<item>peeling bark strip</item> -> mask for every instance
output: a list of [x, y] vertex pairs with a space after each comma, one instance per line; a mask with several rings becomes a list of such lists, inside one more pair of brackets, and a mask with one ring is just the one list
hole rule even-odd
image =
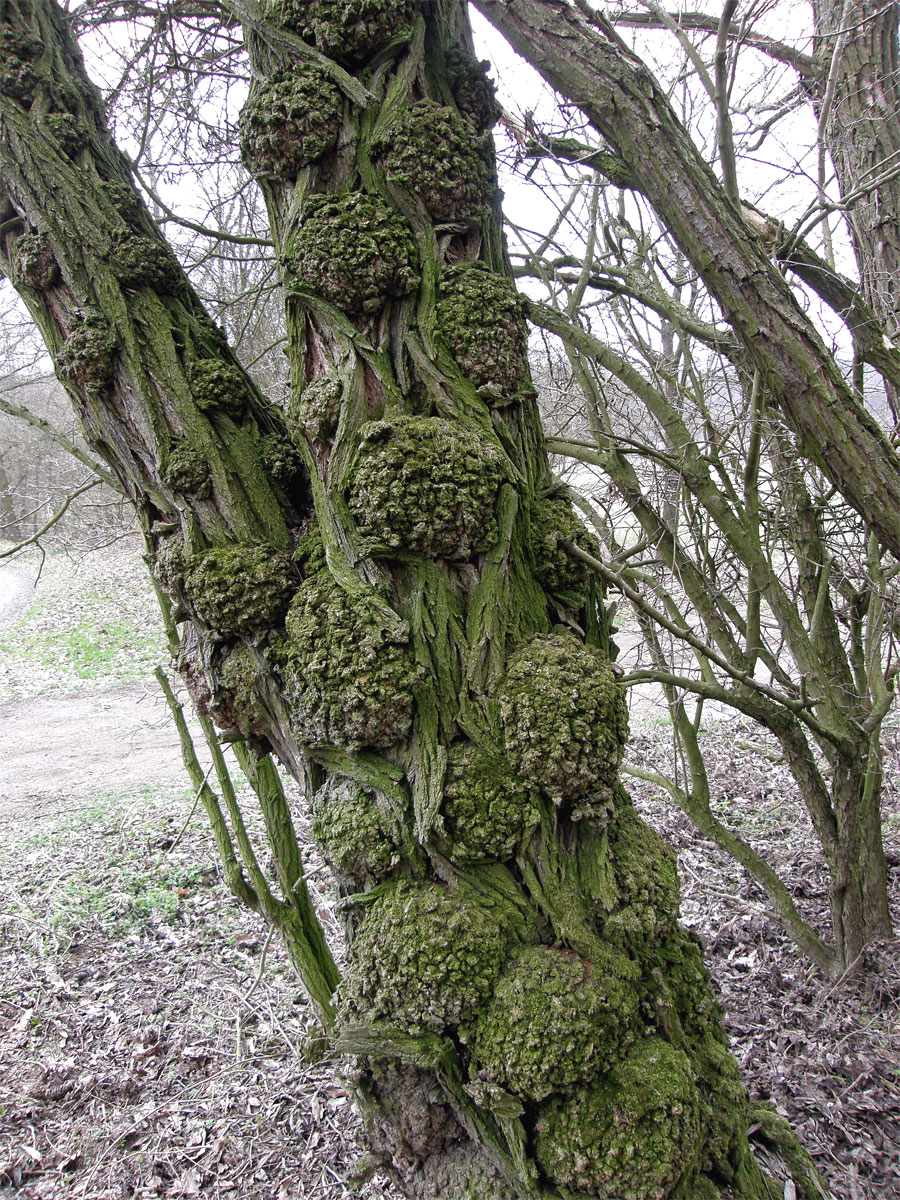
[[624, 44], [601, 14], [588, 17], [572, 6], [538, 0], [473, 0], [475, 6], [556, 91], [577, 105], [637, 179], [641, 190], [720, 306], [798, 438], [803, 455], [819, 466], [890, 551], [900, 555], [900, 462], [880, 427], [858, 402], [753, 231], [745, 225], [647, 69]]
[[[411, 0], [269, 0], [265, 12], [239, 0], [256, 80], [242, 122], [242, 155], [265, 191], [285, 289], [294, 395], [286, 419], [266, 405], [209, 321], [132, 187], [60, 11], [50, 0], [16, 0], [0, 5], [0, 158], [3, 212], [0, 258], [37, 318], [95, 447], [123, 481], [143, 520], [156, 578], [176, 605], [182, 671], [199, 703], [240, 746], [240, 761], [260, 799], [281, 895], [275, 895], [249, 842], [233, 792], [223, 791], [245, 878], [221, 810], [206, 797], [232, 889], [280, 928], [323, 1022], [344, 1054], [376, 1154], [407, 1196], [431, 1200], [660, 1200], [728, 1195], [763, 1200], [770, 1191], [747, 1146], [749, 1103], [720, 1025], [698, 943], [677, 926], [678, 884], [672, 852], [639, 820], [617, 776], [626, 730], [624, 701], [609, 660], [606, 615], [594, 578], [564, 545], [586, 537], [567, 502], [553, 491], [525, 350], [524, 316], [511, 284], [500, 229], [492, 145], [493, 91], [473, 57], [465, 11], [454, 2], [418, 8]], [[291, 815], [266, 754], [272, 748], [310, 793], [316, 834], [344, 889], [350, 964], [340, 988], [306, 896]], [[66, 138], [44, 129], [48, 112]]]

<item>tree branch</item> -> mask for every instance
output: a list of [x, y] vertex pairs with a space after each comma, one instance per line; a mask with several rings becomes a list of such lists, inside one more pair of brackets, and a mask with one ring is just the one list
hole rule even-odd
[[888, 548], [900, 557], [900, 462], [883, 430], [857, 399], [776, 267], [767, 258], [762, 244], [728, 200], [648, 69], [628, 51], [607, 19], [595, 12], [590, 22], [573, 7], [532, 0], [475, 0], [476, 6], [551, 85], [580, 108], [595, 129], [642, 180], [644, 193], [667, 229], [717, 301], [796, 436], [800, 453], [818, 465]]

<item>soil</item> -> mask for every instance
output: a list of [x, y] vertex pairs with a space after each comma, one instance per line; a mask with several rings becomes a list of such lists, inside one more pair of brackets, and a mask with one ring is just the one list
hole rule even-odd
[[0, 706], [0, 745], [4, 746], [0, 763], [0, 820], [35, 814], [52, 814], [73, 808], [97, 791], [110, 791], [147, 781], [180, 780], [184, 777], [178, 740], [161, 697], [141, 684], [125, 684], [102, 692], [33, 698], [25, 703], [13, 702]]
[[[72, 677], [71, 687], [33, 681], [25, 666], [3, 667], [13, 697], [0, 706], [0, 1195], [19, 1200], [220, 1197], [236, 1200], [395, 1200], [390, 1186], [374, 1178], [352, 1190], [344, 1182], [359, 1157], [358, 1122], [332, 1063], [313, 1061], [316, 1024], [278, 945], [270, 942], [258, 918], [237, 906], [224, 887], [205, 824], [182, 777], [179, 749], [149, 679], [126, 679], [121, 655], [113, 682]], [[767, 913], [763, 897], [744, 871], [702, 839], [653, 786], [631, 782], [638, 808], [677, 849], [682, 874], [682, 920], [702, 934], [734, 1047], [753, 1095], [774, 1102], [796, 1127], [840, 1200], [892, 1200], [900, 1194], [900, 956], [896, 940], [873, 947], [864, 970], [835, 985], [826, 982], [797, 954]], [[777, 868], [810, 921], [827, 931], [824, 870], [786, 772], [752, 751], [753, 731], [723, 722], [707, 730], [707, 749], [717, 803]], [[900, 738], [887, 739], [885, 825], [895, 919], [900, 919]], [[19, 627], [33, 598], [31, 575], [0, 567], [0, 625]], [[342, 942], [328, 873], [309, 844], [305, 864], [319, 914], [337, 956]], [[669, 733], [645, 711], [628, 750], [643, 766], [664, 765], [670, 752]], [[301, 833], [309, 828], [302, 797], [293, 796], [294, 816]], [[261, 836], [246, 793], [240, 793], [253, 834]], [[109, 577], [99, 591], [117, 596]]]

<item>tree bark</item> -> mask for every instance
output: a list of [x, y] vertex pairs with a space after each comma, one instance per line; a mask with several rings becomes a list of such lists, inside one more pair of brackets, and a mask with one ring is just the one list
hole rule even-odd
[[[51, 0], [8, 0], [2, 7], [0, 95], [3, 224], [0, 258], [40, 323], [95, 449], [107, 459], [139, 509], [155, 571], [181, 622], [181, 667], [203, 708], [260, 755], [272, 748], [311, 795], [317, 834], [346, 891], [349, 969], [331, 1004], [324, 956], [298, 963], [321, 1015], [344, 1054], [379, 1160], [408, 1196], [446, 1200], [628, 1195], [638, 1200], [733, 1194], [763, 1200], [767, 1184], [748, 1151], [746, 1095], [725, 1044], [698, 944], [677, 927], [677, 878], [671, 853], [637, 817], [616, 776], [625, 732], [625, 707], [609, 661], [605, 611], [592, 577], [562, 549], [576, 525], [569, 505], [553, 492], [525, 351], [524, 317], [507, 276], [490, 143], [494, 97], [473, 57], [464, 10], [454, 2], [418, 10], [404, 0], [378, 7], [272, 4], [267, 24], [254, 4], [239, 3], [256, 77], [242, 120], [244, 159], [265, 190], [284, 280], [294, 393], [286, 420], [264, 402], [208, 320], [134, 192], [60, 11]], [[298, 875], [289, 815], [277, 804], [266, 823], [289, 905]]]
[[675, 115], [652, 75], [621, 41], [605, 17], [582, 15], [575, 7], [536, 0], [475, 0], [476, 6], [558, 93], [577, 105], [634, 176], [659, 217], [715, 298], [797, 437], [802, 455], [817, 464], [874, 531], [885, 547], [900, 555], [900, 464], [884, 432], [859, 403], [754, 232], [743, 221]]
[[[862, 295], [880, 319], [895, 348], [900, 344], [900, 50], [898, 46], [898, 6], [873, 0], [813, 0], [818, 70], [815, 92], [820, 114], [831, 84], [823, 135], [836, 170], [842, 196], [849, 206], [848, 224], [858, 265]], [[900, 388], [890, 383], [888, 390], [895, 421], [900, 419]]]

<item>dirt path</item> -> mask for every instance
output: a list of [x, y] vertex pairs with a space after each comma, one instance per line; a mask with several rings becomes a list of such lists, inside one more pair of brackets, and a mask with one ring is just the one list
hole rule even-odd
[[33, 594], [34, 586], [33, 580], [27, 572], [8, 563], [0, 563], [0, 621], [5, 622], [11, 620], [20, 609], [25, 606]]
[[119, 791], [132, 785], [187, 778], [182, 765], [178, 740], [162, 700], [142, 684], [131, 684], [100, 692], [59, 695], [0, 705], [0, 818], [18, 818], [30, 812], [45, 814], [80, 806], [93, 795]]

